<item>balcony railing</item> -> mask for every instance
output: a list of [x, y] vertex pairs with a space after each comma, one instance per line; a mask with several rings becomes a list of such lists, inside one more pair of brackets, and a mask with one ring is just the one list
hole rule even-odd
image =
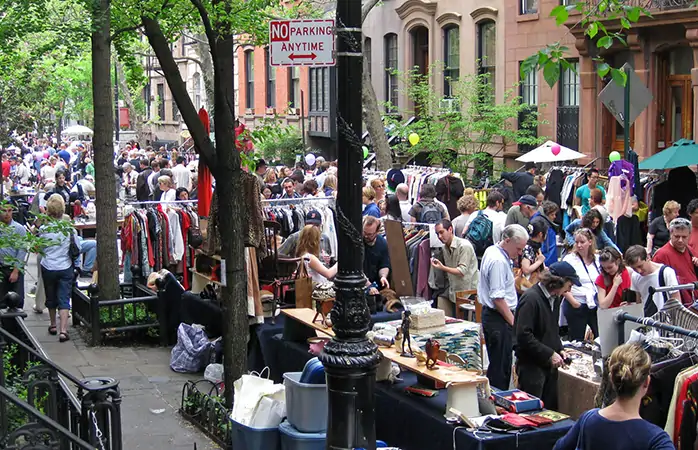
[[[694, 6], [696, 0], [626, 0], [623, 2], [629, 6], [639, 6], [648, 10], [655, 11], [662, 11], [688, 8]], [[598, 5], [602, 0], [590, 0], [587, 2], [591, 5]], [[563, 0], [565, 4], [575, 4], [577, 0]]]
[[[37, 449], [66, 450], [89, 449], [122, 450], [122, 439], [120, 407], [121, 399], [118, 382], [110, 378], [92, 378], [79, 380], [48, 359], [24, 324], [25, 312], [8, 310], [0, 312], [0, 448], [11, 450], [18, 449]], [[70, 388], [71, 384], [76, 391], [75, 396]]]

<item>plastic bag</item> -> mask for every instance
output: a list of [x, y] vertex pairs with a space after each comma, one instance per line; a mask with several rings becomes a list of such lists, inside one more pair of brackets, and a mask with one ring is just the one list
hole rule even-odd
[[220, 384], [223, 380], [223, 373], [224, 369], [222, 364], [213, 363], [208, 365], [205, 370], [204, 374], [204, 378], [209, 381], [215, 384]]
[[282, 389], [273, 394], [264, 396], [260, 400], [256, 408], [250, 421], [250, 427], [255, 428], [277, 428], [286, 416], [285, 389]]
[[244, 425], [249, 426], [252, 421], [255, 417], [255, 413], [262, 398], [268, 396], [274, 400], [283, 401], [285, 411], [285, 393], [283, 384], [276, 384], [271, 380], [264, 378], [258, 374], [253, 373], [248, 375], [244, 375], [234, 382], [234, 402], [232, 411], [230, 416], [232, 420]]
[[171, 352], [171, 357], [170, 366], [173, 371], [183, 373], [198, 373], [204, 368], [208, 360], [211, 345], [204, 331], [182, 322], [177, 329], [177, 343], [173, 348]]

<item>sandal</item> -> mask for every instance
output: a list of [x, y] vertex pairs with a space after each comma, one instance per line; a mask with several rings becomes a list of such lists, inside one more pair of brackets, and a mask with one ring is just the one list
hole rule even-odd
[[61, 342], [62, 343], [67, 341], [70, 340], [69, 335], [66, 333], [61, 332], [59, 336], [59, 342]]
[[57, 331], [57, 327], [55, 326], [49, 326], [48, 328], [48, 332], [49, 334], [54, 336], [58, 334]]

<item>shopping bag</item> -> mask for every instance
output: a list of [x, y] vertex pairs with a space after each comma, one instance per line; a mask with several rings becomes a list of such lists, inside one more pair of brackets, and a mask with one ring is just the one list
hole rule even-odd
[[182, 323], [178, 326], [177, 335], [177, 342], [171, 352], [171, 357], [170, 366], [173, 371], [183, 373], [197, 373], [204, 369], [209, 360], [211, 344], [203, 329]]
[[263, 377], [265, 370], [268, 377], [268, 369], [261, 371], [261, 375], [254, 372], [244, 375], [234, 382], [234, 402], [231, 414], [231, 419], [243, 425], [249, 426], [260, 401], [264, 397], [268, 395], [273, 395], [284, 389], [282, 384], [275, 385], [273, 381]]
[[313, 284], [312, 280], [308, 274], [306, 264], [304, 260], [301, 260], [298, 265], [298, 268], [296, 272], [295, 287], [295, 298], [296, 308], [312, 308], [312, 300]]

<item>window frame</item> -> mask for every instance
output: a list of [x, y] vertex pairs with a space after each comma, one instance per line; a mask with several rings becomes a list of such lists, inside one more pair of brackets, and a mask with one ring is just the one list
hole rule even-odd
[[389, 33], [384, 36], [384, 41], [385, 53], [384, 51], [385, 61], [385, 101], [390, 103], [392, 107], [386, 107], [386, 113], [396, 113], [399, 106], [399, 100], [398, 83], [397, 74], [393, 72], [399, 68], [399, 45], [397, 33]]
[[561, 67], [559, 87], [559, 98], [558, 105], [564, 107], [580, 107], [581, 83], [579, 69], [579, 59], [570, 59], [566, 61], [571, 65], [575, 65], [576, 72], [572, 70]]
[[[478, 75], [482, 76], [488, 74], [487, 82], [491, 87], [492, 98], [491, 101], [494, 102], [496, 98], [496, 64], [497, 22], [492, 19], [485, 19], [477, 23], [477, 36], [476, 43], [477, 47]], [[491, 47], [493, 51], [494, 55], [490, 55], [486, 54], [488, 45], [485, 41], [489, 26], [492, 26], [493, 34], [491, 37], [493, 42]], [[490, 60], [494, 60], [491, 65]]]
[[288, 102], [289, 108], [298, 109], [301, 107], [300, 89], [300, 66], [291, 66], [287, 68], [288, 82]]
[[366, 64], [365, 70], [371, 80], [372, 76], [372, 71], [371, 73], [372, 67], [372, 41], [370, 37], [366, 37], [364, 40], [363, 50], [364, 58], [364, 64]]
[[[453, 98], [454, 94], [452, 86], [452, 82], [458, 81], [460, 76], [460, 26], [451, 24], [443, 28], [444, 65], [443, 73], [444, 89], [444, 98]], [[452, 51], [452, 36], [449, 36], [455, 32], [457, 39], [458, 51], [456, 55]], [[452, 57], [457, 57], [457, 64], [452, 66]]]
[[265, 89], [266, 99], [265, 103], [267, 108], [275, 108], [276, 104], [276, 68], [271, 65], [270, 55], [270, 51], [269, 47], [265, 47], [265, 71], [266, 83]]
[[246, 87], [245, 98], [245, 106], [246, 110], [254, 110], [255, 99], [254, 96], [254, 50], [246, 50], [244, 53], [245, 87]]
[[[538, 0], [520, 0], [519, 5], [520, 8], [519, 13], [521, 15], [538, 14]], [[560, 0], [563, 2], [566, 0]]]
[[[521, 98], [521, 102], [533, 106], [538, 106], [539, 102], [539, 90], [540, 92], [538, 81], [539, 70], [531, 70], [525, 74], [524, 78], [520, 80], [519, 87], [519, 94]], [[519, 70], [521, 67], [522, 61], [519, 64]]]
[[161, 83], [157, 83], [156, 87], [156, 91], [158, 100], [157, 109], [158, 107], [158, 116], [160, 121], [163, 122], [166, 120], [165, 113], [166, 115], [165, 104], [165, 82]]
[[336, 69], [333, 67], [311, 67], [308, 72], [309, 78], [309, 101], [308, 120], [309, 124], [308, 131], [309, 135], [328, 138], [334, 138], [336, 133], [335, 116], [333, 105], [336, 100]]

